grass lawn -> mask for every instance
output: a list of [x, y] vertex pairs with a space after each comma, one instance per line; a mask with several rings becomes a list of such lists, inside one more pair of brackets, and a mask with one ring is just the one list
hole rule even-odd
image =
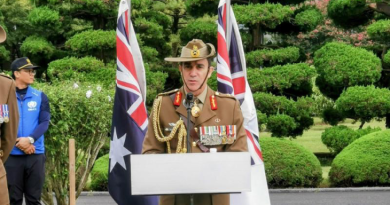
[[[303, 135], [295, 138], [297, 139], [290, 139], [293, 141], [303, 146], [314, 153], [329, 153], [329, 149], [322, 143], [321, 139], [321, 135], [323, 131], [328, 128], [332, 126], [322, 122], [322, 118], [314, 118], [314, 125], [308, 130], [304, 131]], [[323, 188], [331, 186], [328, 180], [328, 175], [331, 167], [330, 161], [322, 165], [323, 179], [319, 187]], [[385, 128], [385, 121], [378, 121], [374, 120], [366, 124], [362, 127], [365, 128], [371, 126], [372, 128], [376, 127], [380, 127], [383, 131]], [[355, 122], [350, 119], [348, 119], [338, 125], [343, 125], [349, 127], [353, 129], [358, 129], [360, 125], [360, 122], [353, 123]], [[260, 137], [271, 137], [271, 132], [260, 132]]]
[[[329, 151], [327, 147], [322, 143], [321, 139], [321, 135], [323, 131], [327, 128], [331, 127], [331, 126], [322, 122], [322, 119], [318, 118], [314, 118], [314, 125], [308, 130], [304, 131], [303, 135], [301, 136], [296, 137], [296, 139], [290, 139], [293, 141], [303, 146], [308, 149], [314, 153], [329, 153]], [[365, 124], [363, 128], [370, 126], [374, 128], [375, 127], [380, 127], [383, 131], [385, 128], [385, 121], [376, 121], [374, 120], [370, 122]], [[353, 129], [358, 129], [360, 125], [360, 122], [353, 123], [353, 120], [349, 119], [348, 119], [338, 125], [344, 125]], [[268, 132], [260, 132], [260, 137], [270, 137], [272, 133]]]

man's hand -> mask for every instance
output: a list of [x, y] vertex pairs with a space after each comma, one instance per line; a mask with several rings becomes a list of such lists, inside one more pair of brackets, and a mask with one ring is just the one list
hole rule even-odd
[[19, 137], [21, 138], [17, 138], [16, 141], [16, 147], [22, 150], [23, 151], [30, 147], [31, 144], [29, 139], [26, 137]]
[[35, 152], [35, 146], [33, 144], [29, 144], [31, 145], [26, 149], [24, 150], [25, 154], [29, 154], [28, 155], [36, 153]]

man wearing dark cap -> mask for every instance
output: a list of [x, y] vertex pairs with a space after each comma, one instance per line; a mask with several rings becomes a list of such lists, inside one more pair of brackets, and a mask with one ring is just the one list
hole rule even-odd
[[[15, 143], [17, 132], [19, 117], [16, 98], [15, 87], [13, 80], [8, 76], [0, 73], [0, 204], [3, 205], [9, 204], [9, 198], [8, 194], [6, 172], [3, 164], [7, 159]], [[6, 33], [0, 25], [0, 44], [6, 40]]]
[[[243, 117], [240, 108], [240, 103], [236, 100], [234, 96], [213, 91], [207, 85], [207, 81], [210, 77], [214, 69], [210, 64], [211, 59], [215, 54], [215, 47], [211, 44], [205, 44], [202, 40], [194, 39], [182, 48], [181, 56], [176, 58], [165, 58], [166, 61], [179, 63], [179, 69], [183, 83], [183, 87], [166, 93], [159, 94], [155, 100], [149, 120], [149, 124], [143, 145], [142, 153], [186, 153], [188, 149], [186, 141], [187, 113], [184, 100], [187, 93], [192, 93], [195, 99], [191, 110], [190, 123], [190, 148], [192, 153], [209, 152], [210, 148], [214, 148], [219, 152], [238, 152], [247, 151], [247, 142], [245, 130], [243, 126]], [[197, 194], [192, 196], [195, 205], [230, 205], [230, 198], [229, 194]], [[191, 195], [165, 195], [160, 197], [160, 205], [189, 205], [190, 201]]]
[[20, 119], [16, 143], [5, 166], [7, 173], [8, 186], [10, 194], [10, 201], [11, 205], [21, 205], [23, 201], [23, 193], [25, 196], [26, 205], [33, 205], [40, 204], [42, 190], [44, 182], [45, 164], [45, 158], [44, 135], [48, 128], [50, 119], [50, 110], [48, 98], [44, 93], [30, 86], [34, 81], [34, 77], [38, 66], [34, 66], [27, 57], [23, 57], [17, 59], [12, 62], [11, 67], [15, 80], [17, 97]]

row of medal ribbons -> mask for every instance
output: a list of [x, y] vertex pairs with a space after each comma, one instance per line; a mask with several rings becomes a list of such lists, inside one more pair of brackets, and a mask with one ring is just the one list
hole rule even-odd
[[1, 104], [0, 107], [0, 124], [3, 123], [8, 123], [9, 121], [9, 114], [8, 105], [6, 104]]
[[205, 145], [215, 145], [228, 144], [232, 144], [236, 139], [236, 125], [224, 125], [220, 126], [205, 126], [199, 127], [199, 131], [200, 139], [201, 143]]

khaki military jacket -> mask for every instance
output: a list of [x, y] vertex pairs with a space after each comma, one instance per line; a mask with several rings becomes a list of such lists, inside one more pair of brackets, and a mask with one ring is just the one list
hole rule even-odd
[[[199, 135], [199, 128], [203, 126], [211, 126], [236, 125], [236, 140], [231, 144], [225, 144], [206, 146], [208, 148], [216, 148], [218, 152], [236, 152], [247, 151], [247, 139], [245, 130], [243, 126], [243, 118], [239, 102], [233, 97], [229, 95], [217, 93], [208, 88], [205, 102], [198, 118], [191, 117], [191, 121], [195, 129], [191, 133], [193, 136], [194, 132]], [[163, 95], [159, 119], [161, 128], [165, 136], [169, 135], [170, 131], [169, 130], [172, 124], [178, 121], [180, 116], [187, 117], [187, 111], [182, 102], [179, 106], [175, 106], [173, 102], [173, 96], [176, 92], [166, 93], [168, 94]], [[165, 142], [161, 142], [157, 140], [153, 127], [153, 110], [151, 115], [150, 115], [148, 128], [143, 145], [142, 153], [167, 153], [167, 146]], [[194, 197], [194, 205], [230, 205], [230, 198], [229, 194], [196, 194]], [[189, 205], [189, 195], [165, 195], [160, 197], [160, 205]], [[170, 142], [171, 152], [175, 153], [176, 151], [178, 140], [175, 136]], [[212, 110], [210, 98], [213, 94], [215, 96], [217, 108], [216, 110]], [[197, 146], [191, 148], [193, 153], [198, 153], [202, 152], [201, 147]], [[191, 135], [190, 144], [195, 140]], [[181, 92], [184, 93], [182, 87]]]
[[13, 81], [10, 77], [0, 74], [0, 105], [4, 104], [8, 104], [9, 114], [9, 123], [2, 123], [0, 131], [1, 141], [0, 149], [3, 153], [1, 157], [1, 161], [5, 162], [15, 144], [17, 133], [19, 120], [19, 116], [17, 104], [16, 93], [15, 86]]
[[19, 118], [16, 95], [15, 86], [13, 81], [10, 77], [0, 74], [0, 105], [7, 104], [9, 112], [9, 123], [0, 123], [0, 204], [9, 204], [9, 198], [7, 186], [6, 174], [5, 169], [3, 164], [7, 159], [11, 151], [15, 144], [17, 133], [18, 128]]

